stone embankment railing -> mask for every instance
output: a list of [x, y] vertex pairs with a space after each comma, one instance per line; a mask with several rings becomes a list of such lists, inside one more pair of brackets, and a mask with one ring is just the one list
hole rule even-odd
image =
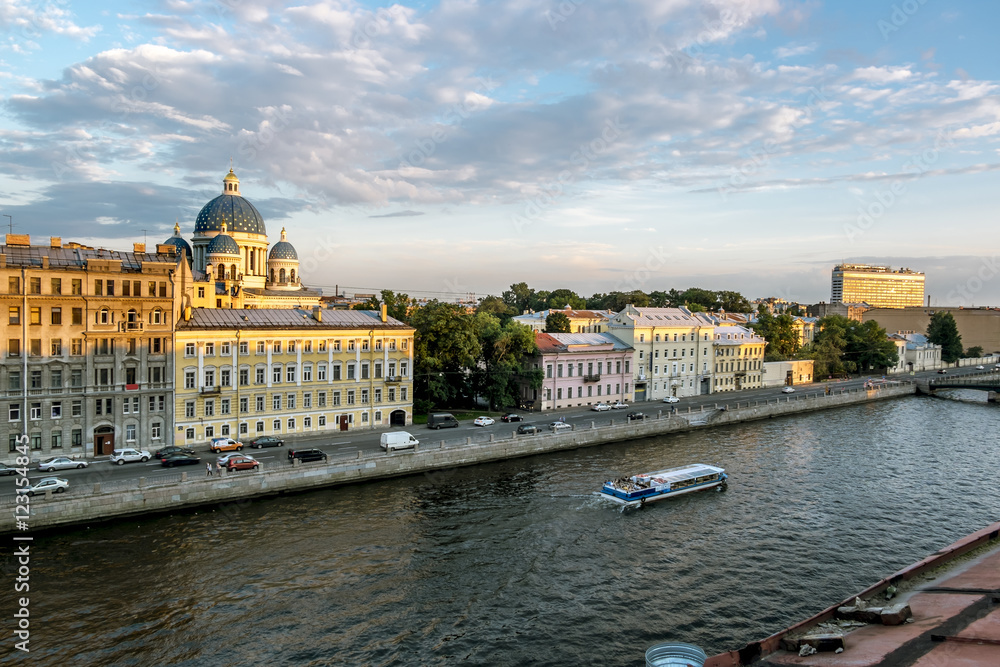
[[713, 407], [685, 411], [663, 410], [643, 420], [627, 421], [624, 416], [601, 417], [560, 433], [525, 435], [492, 433], [487, 442], [423, 442], [415, 449], [390, 453], [358, 451], [355, 456], [305, 464], [272, 463], [258, 471], [244, 471], [209, 478], [201, 466], [192, 466], [192, 471], [132, 480], [106, 480], [100, 469], [95, 469], [84, 482], [75, 484], [67, 493], [30, 497], [28, 517], [14, 512], [14, 495], [0, 496], [0, 506], [8, 508], [0, 514], [0, 533], [15, 532], [18, 520], [24, 521], [27, 531], [151, 512], [173, 511], [183, 507], [211, 504], [232, 506], [248, 498], [286, 493], [384, 478], [451, 469], [474, 464], [590, 446], [849, 405], [916, 393], [913, 382], [890, 382], [873, 389], [835, 390], [828, 395], [823, 390], [799, 392], [767, 400], [721, 400]]

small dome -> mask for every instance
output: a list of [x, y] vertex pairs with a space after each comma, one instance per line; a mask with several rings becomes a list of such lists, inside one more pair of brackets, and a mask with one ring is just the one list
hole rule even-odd
[[235, 240], [226, 233], [226, 226], [223, 222], [220, 233], [213, 238], [209, 243], [206, 250], [207, 255], [211, 255], [222, 254], [239, 256], [241, 252], [239, 247]]
[[177, 248], [177, 255], [185, 255], [189, 260], [192, 256], [192, 250], [188, 242], [181, 236], [179, 224], [175, 224], [173, 236], [162, 243], [166, 244], [173, 245]]
[[229, 173], [224, 179], [224, 193], [213, 199], [203, 207], [196, 218], [195, 233], [200, 233], [220, 231], [223, 224], [227, 225], [230, 230], [266, 236], [266, 230], [262, 216], [250, 202], [243, 198], [239, 191], [239, 181], [231, 169]]
[[268, 260], [298, 260], [297, 253], [293, 246], [286, 240], [286, 232], [284, 227], [281, 232], [281, 240], [272, 247], [268, 256]]

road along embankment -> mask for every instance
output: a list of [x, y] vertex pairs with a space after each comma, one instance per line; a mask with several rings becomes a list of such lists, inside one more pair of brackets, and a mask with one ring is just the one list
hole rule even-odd
[[672, 433], [864, 403], [915, 394], [914, 383], [893, 383], [869, 390], [798, 392], [775, 399], [742, 401], [738, 395], [721, 395], [718, 404], [698, 410], [672, 412], [667, 406], [643, 420], [627, 422], [623, 414], [602, 413], [587, 424], [556, 434], [524, 435], [491, 433], [489, 442], [465, 443], [432, 442], [426, 437], [416, 449], [399, 451], [390, 454], [358, 452], [355, 457], [332, 459], [325, 463], [289, 464], [281, 461], [254, 472], [246, 471], [207, 478], [200, 467], [165, 477], [110, 482], [101, 478], [100, 470], [74, 484], [67, 493], [29, 498], [27, 515], [24, 509], [15, 510], [15, 498], [11, 495], [0, 498], [0, 504], [8, 509], [0, 514], [0, 533], [51, 528], [147, 513], [175, 511], [181, 508], [213, 504], [233, 504], [252, 498], [420, 473]]

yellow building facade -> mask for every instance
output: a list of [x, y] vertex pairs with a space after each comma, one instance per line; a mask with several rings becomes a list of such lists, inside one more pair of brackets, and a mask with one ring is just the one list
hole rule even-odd
[[732, 325], [716, 327], [714, 332], [713, 349], [713, 392], [737, 391], [763, 387], [763, 363], [766, 340], [746, 327]]
[[860, 264], [842, 264], [834, 267], [832, 277], [831, 302], [864, 303], [871, 307], [884, 308], [900, 308], [923, 305], [925, 274], [907, 269], [894, 270], [889, 267]]
[[413, 328], [378, 311], [346, 311], [315, 308], [309, 309], [186, 309], [175, 332], [175, 439], [178, 444], [204, 444], [216, 437], [230, 437], [242, 441], [265, 435], [286, 436], [412, 424], [413, 386]]

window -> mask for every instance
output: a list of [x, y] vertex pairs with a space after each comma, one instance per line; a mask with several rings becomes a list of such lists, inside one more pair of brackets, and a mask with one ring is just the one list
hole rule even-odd
[[366, 361], [361, 364], [361, 379], [365, 380], [369, 379], [369, 365]]
[[317, 393], [317, 403], [318, 407], [326, 407], [326, 402], [327, 394], [324, 390]]
[[200, 298], [204, 298], [205, 296], [205, 288], [203, 287], [199, 287], [198, 290], [198, 297]]
[[406, 362], [400, 362], [400, 375], [403, 377], [407, 377], [408, 373], [408, 363]]
[[9, 277], [8, 288], [8, 294], [20, 294], [20, 277]]
[[204, 372], [204, 385], [207, 389], [215, 386], [215, 369], [206, 369]]
[[245, 368], [241, 368], [239, 371], [239, 382], [240, 386], [249, 386], [249, 369]]
[[286, 352], [290, 354], [295, 352], [296, 350], [296, 342], [294, 341], [289, 341], [286, 346]]
[[205, 343], [204, 348], [204, 356], [215, 356], [215, 347], [214, 343]]
[[41, 402], [34, 402], [30, 404], [30, 411], [29, 415], [31, 420], [37, 420], [41, 419]]
[[369, 400], [369, 390], [367, 389], [362, 389], [361, 392], [361, 403], [363, 404], [367, 404]]
[[244, 422], [239, 424], [239, 432], [241, 436], [243, 435], [247, 435], [248, 433], [248, 424]]
[[205, 425], [205, 436], [208, 440], [209, 439], [213, 438], [215, 434], [214, 431], [214, 426], [209, 425]]
[[327, 381], [327, 365], [323, 363], [317, 365], [317, 381]]
[[29, 310], [29, 325], [41, 325], [41, 307], [31, 307]]
[[334, 391], [331, 396], [332, 406], [336, 407], [341, 405], [341, 393], [338, 391]]
[[395, 389], [394, 387], [391, 387], [387, 388], [387, 393], [388, 401], [393, 403], [396, 399], [395, 398]]
[[227, 422], [227, 424], [223, 424], [220, 429], [220, 434], [223, 436], [229, 436], [230, 434], [230, 426]]
[[157, 440], [162, 438], [162, 424], [159, 422], [154, 422], [151, 426], [151, 439]]
[[50, 342], [50, 346], [51, 356], [62, 356], [62, 339], [52, 339]]
[[82, 369], [76, 369], [72, 370], [71, 369], [70, 387], [83, 387], [82, 377], [83, 373]]
[[194, 357], [196, 353], [195, 343], [185, 343], [185, 357]]
[[9, 421], [20, 421], [20, 404], [9, 404]]
[[264, 422], [262, 421], [257, 421], [255, 425], [255, 431], [258, 433], [263, 433], [264, 431]]
[[256, 347], [256, 353], [259, 355], [265, 354], [265, 342], [263, 341], [258, 341]]
[[30, 339], [29, 342], [29, 356], [41, 356], [41, 339]]
[[310, 409], [312, 406], [312, 395], [309, 391], [303, 394], [303, 409]]
[[350, 351], [355, 351], [356, 349], [356, 341], [354, 340], [350, 340], [349, 342], [348, 340], [347, 350]]
[[82, 446], [82, 429], [78, 428], [74, 428], [71, 432], [71, 446], [76, 447]]
[[29, 277], [29, 293], [39, 295], [41, 294], [41, 277]]
[[321, 428], [326, 426], [326, 416], [321, 414], [318, 418], [318, 424]]
[[272, 410], [276, 411], [281, 409], [281, 405], [282, 401], [280, 394], [274, 394], [272, 397]]
[[18, 357], [21, 355], [20, 344], [20, 339], [8, 339], [8, 356], [14, 357]]
[[373, 390], [373, 399], [375, 403], [382, 403], [382, 391], [379, 387]]
[[327, 341], [325, 340], [321, 340], [318, 344], [318, 351], [321, 352], [327, 352]]
[[272, 345], [272, 352], [275, 354], [280, 354], [282, 349], [281, 342], [279, 341], [274, 341]]
[[307, 364], [303, 366], [302, 381], [305, 382], [312, 382], [312, 364]]
[[265, 384], [265, 367], [257, 367], [255, 370], [255, 384]]
[[296, 422], [295, 418], [288, 418], [287, 423], [287, 427], [288, 431], [294, 431], [296, 427]]
[[347, 380], [351, 380], [355, 379], [355, 364], [349, 363], [347, 366]]
[[126, 441], [130, 442], [134, 442], [136, 439], [136, 424], [127, 424], [125, 428], [125, 433]]
[[303, 352], [306, 353], [312, 353], [313, 349], [313, 342], [311, 341], [305, 341], [303, 345]]
[[402, 387], [400, 390], [400, 400], [405, 402], [406, 400], [407, 402], [407, 397], [408, 391], [406, 387]]
[[74, 400], [71, 404], [71, 417], [82, 417], [82, 401], [78, 400]]
[[275, 364], [272, 368], [272, 384], [277, 384], [281, 383], [281, 364]]
[[58, 419], [62, 417], [62, 407], [61, 402], [54, 402], [51, 406], [51, 419]]
[[195, 429], [190, 427], [188, 428], [187, 428], [185, 432], [185, 436], [186, 440], [190, 440], [194, 439], [195, 435]]
[[307, 416], [303, 418], [303, 427], [307, 429], [312, 427], [312, 420], [310, 416]]
[[296, 396], [293, 392], [286, 395], [286, 405], [287, 409], [294, 409], [296, 404]]
[[362, 351], [369, 351], [370, 349], [370, 343], [368, 339], [362, 341]]
[[350, 389], [347, 393], [347, 404], [350, 405], [354, 405], [355, 403], [355, 391]]
[[374, 365], [374, 379], [382, 379], [382, 366], [381, 362], [376, 362]]
[[206, 399], [204, 402], [204, 417], [211, 417], [215, 415], [215, 404], [214, 399]]
[[239, 353], [241, 356], [249, 354], [249, 344], [246, 342], [240, 342], [239, 347]]
[[279, 419], [274, 419], [272, 424], [272, 428], [274, 432], [280, 432], [281, 430], [281, 420]]
[[9, 306], [9, 325], [20, 325], [20, 306]]
[[196, 370], [185, 370], [185, 389], [191, 389], [195, 388], [196, 384]]
[[231, 386], [231, 369], [222, 369], [220, 372], [220, 386], [227, 387]]
[[369, 413], [365, 412], [363, 413], [362, 414], [362, 423], [367, 423], [368, 421], [368, 414]]
[[249, 410], [249, 401], [247, 397], [240, 397], [240, 405], [239, 409], [241, 414], [247, 413]]
[[333, 351], [338, 352], [340, 352], [342, 348], [341, 347], [341, 341], [337, 340], [338, 341], [333, 341]]
[[42, 370], [31, 370], [29, 375], [30, 381], [29, 388], [34, 389], [40, 389], [42, 386]]
[[341, 380], [341, 366], [339, 362], [332, 366], [332, 377], [333, 381], [337, 381]]
[[296, 380], [296, 367], [291, 365], [286, 367], [286, 382], [290, 383], [294, 383]]
[[231, 356], [231, 344], [227, 342], [220, 344], [220, 356]]
[[195, 418], [195, 401], [191, 400], [185, 401], [185, 418]]
[[264, 395], [257, 395], [255, 398], [255, 410], [258, 412], [264, 412], [265, 399]]
[[62, 431], [55, 431], [51, 433], [51, 449], [58, 449], [62, 448]]

